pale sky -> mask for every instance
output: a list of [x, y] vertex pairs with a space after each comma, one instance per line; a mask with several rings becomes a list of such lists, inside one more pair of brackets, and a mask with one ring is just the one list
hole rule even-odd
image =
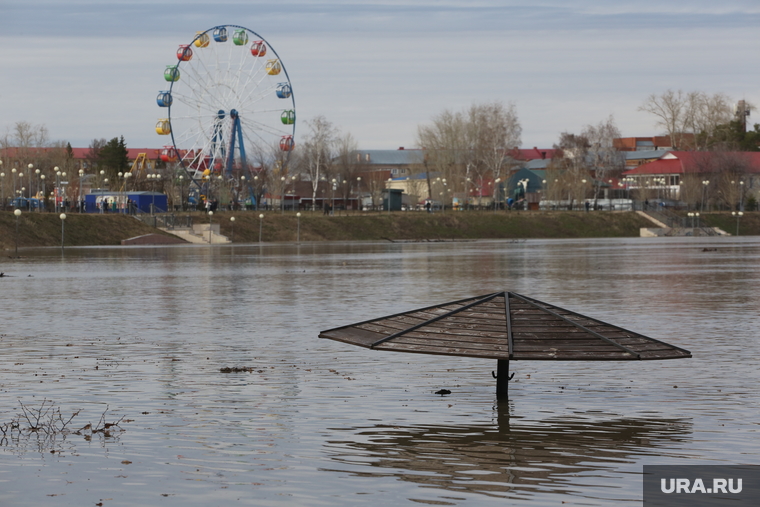
[[[198, 31], [227, 24], [243, 26], [263, 36], [279, 54], [293, 84], [297, 113], [296, 144], [305, 131], [303, 121], [322, 114], [343, 132], [350, 132], [363, 149], [391, 149], [414, 146], [417, 127], [445, 109], [461, 110], [472, 104], [498, 100], [515, 104], [523, 129], [523, 147], [551, 147], [563, 131], [576, 132], [613, 114], [623, 136], [660, 135], [653, 117], [637, 110], [648, 95], [668, 90], [719, 92], [760, 105], [760, 3], [755, 0], [642, 0], [622, 3], [607, 0], [521, 1], [378, 0], [373, 2], [280, 0], [267, 1], [132, 0], [128, 2], [87, 0], [0, 0], [0, 134], [20, 120], [47, 126], [51, 140], [66, 140], [76, 147], [87, 147], [92, 139], [124, 136], [129, 147], [161, 147], [167, 140], [154, 132], [155, 120], [165, 116], [154, 100], [158, 91], [166, 88], [162, 73], [165, 66], [176, 62], [176, 47], [190, 42]], [[749, 121], [760, 122], [759, 111]]]

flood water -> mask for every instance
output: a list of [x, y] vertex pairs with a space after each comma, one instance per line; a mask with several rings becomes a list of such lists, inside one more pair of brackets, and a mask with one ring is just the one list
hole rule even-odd
[[[311, 506], [398, 505], [640, 505], [643, 464], [760, 464], [758, 340], [760, 325], [760, 238], [658, 238], [613, 240], [434, 243], [390, 243], [100, 248], [27, 250], [0, 264], [0, 393], [0, 462], [0, 505], [208, 506], [215, 505]], [[693, 359], [637, 362], [514, 362], [509, 402], [495, 402], [494, 361], [373, 351], [316, 337], [322, 330], [362, 320], [499, 290], [512, 290], [691, 350]], [[51, 405], [67, 418], [80, 411], [63, 432], [52, 434], [7, 429], [15, 417], [25, 424], [22, 411]], [[433, 394], [442, 387], [453, 391], [447, 397]], [[90, 430], [118, 421], [104, 433]], [[221, 368], [246, 368], [238, 373], [222, 373]]]

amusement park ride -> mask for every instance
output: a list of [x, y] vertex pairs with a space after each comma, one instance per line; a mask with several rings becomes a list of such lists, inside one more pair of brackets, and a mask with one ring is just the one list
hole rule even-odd
[[[168, 90], [160, 91], [156, 99], [158, 106], [167, 109], [166, 117], [158, 120], [155, 129], [158, 135], [171, 136], [171, 143], [165, 146], [160, 156], [162, 161], [182, 168], [191, 182], [190, 194], [209, 195], [212, 180], [222, 181], [240, 191], [253, 180], [252, 176], [256, 170], [248, 157], [253, 152], [259, 160], [272, 156], [272, 151], [278, 149], [287, 157], [293, 149], [296, 113], [291, 83], [280, 57], [263, 37], [244, 27], [232, 25], [221, 25], [198, 33], [189, 44], [180, 45], [176, 53], [177, 63], [166, 67], [163, 78], [170, 84]], [[251, 198], [255, 199], [253, 189], [248, 186]], [[263, 58], [270, 53], [274, 58]]]

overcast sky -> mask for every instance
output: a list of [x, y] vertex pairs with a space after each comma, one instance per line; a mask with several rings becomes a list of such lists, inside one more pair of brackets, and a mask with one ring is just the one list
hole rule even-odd
[[472, 104], [497, 100], [515, 103], [523, 129], [523, 146], [551, 147], [562, 131], [576, 132], [613, 114], [623, 136], [659, 135], [652, 117], [636, 110], [649, 94], [675, 89], [721, 92], [736, 100], [744, 98], [760, 106], [760, 3], [756, 0], [642, 0], [622, 3], [607, 0], [525, 1], [378, 0], [373, 2], [157, 0], [106, 1], [86, 0], [0, 0], [0, 134], [20, 120], [47, 126], [52, 140], [66, 140], [76, 147], [87, 147], [92, 139], [124, 136], [129, 147], [160, 147], [167, 141], [154, 132], [155, 121], [163, 116], [154, 99], [158, 91], [166, 88], [162, 73], [166, 65], [175, 62], [177, 45], [189, 43], [198, 31], [225, 24], [243, 25], [264, 37], [279, 54], [293, 82], [298, 118], [296, 139], [306, 131], [302, 121], [322, 114], [344, 132], [351, 132], [363, 149], [388, 149], [414, 146], [417, 127], [445, 109], [460, 110]]

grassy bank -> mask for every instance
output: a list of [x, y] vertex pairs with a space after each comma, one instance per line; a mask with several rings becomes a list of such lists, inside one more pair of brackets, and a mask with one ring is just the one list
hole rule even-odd
[[[540, 212], [451, 212], [430, 214], [422, 212], [371, 213], [325, 216], [320, 213], [303, 212], [300, 219], [301, 241], [404, 240], [453, 240], [476, 239], [620, 237], [639, 236], [639, 228], [649, 226], [649, 222], [634, 213], [595, 213], [573, 212], [562, 213]], [[262, 241], [295, 241], [297, 232], [297, 217], [292, 213], [268, 212], [262, 221]], [[235, 213], [234, 242], [249, 242], [258, 241], [259, 227], [258, 213]], [[214, 214], [214, 223], [221, 223], [222, 235], [231, 236], [233, 225], [229, 219], [231, 213]]]
[[[153, 233], [162, 233], [131, 217], [120, 215], [83, 215], [69, 212], [65, 221], [65, 246], [76, 246], [120, 245], [122, 239]], [[17, 220], [12, 212], [0, 212], [0, 250], [14, 250], [16, 242], [16, 224], [18, 220], [18, 248], [46, 246], [61, 246], [61, 221], [57, 213], [32, 213], [24, 212]]]
[[[330, 216], [325, 216], [320, 212], [303, 212], [300, 221], [300, 241], [436, 240], [559, 238], [627, 237], [638, 237], [640, 228], [654, 225], [636, 213], [580, 212], [514, 212], [450, 212], [429, 214], [422, 212], [358, 213]], [[122, 239], [159, 232], [131, 217], [120, 215], [81, 215], [72, 213], [67, 215], [65, 223], [65, 241], [67, 246], [119, 245]], [[58, 246], [61, 240], [61, 220], [53, 213], [23, 213], [19, 219], [18, 239], [19, 247]], [[212, 216], [213, 223], [220, 224], [222, 234], [233, 238], [235, 243], [259, 241], [259, 212], [218, 212]], [[266, 242], [284, 242], [296, 240], [298, 221], [295, 213], [263, 212], [264, 217], [261, 221], [262, 240]], [[11, 212], [0, 212], [0, 248], [7, 250], [14, 248], [16, 219]], [[702, 214], [702, 225], [719, 227], [733, 235], [736, 229], [736, 220], [729, 212]], [[760, 235], [760, 213], [746, 213], [740, 220], [740, 235]], [[207, 223], [208, 216], [198, 212], [189, 214], [196, 223]]]

